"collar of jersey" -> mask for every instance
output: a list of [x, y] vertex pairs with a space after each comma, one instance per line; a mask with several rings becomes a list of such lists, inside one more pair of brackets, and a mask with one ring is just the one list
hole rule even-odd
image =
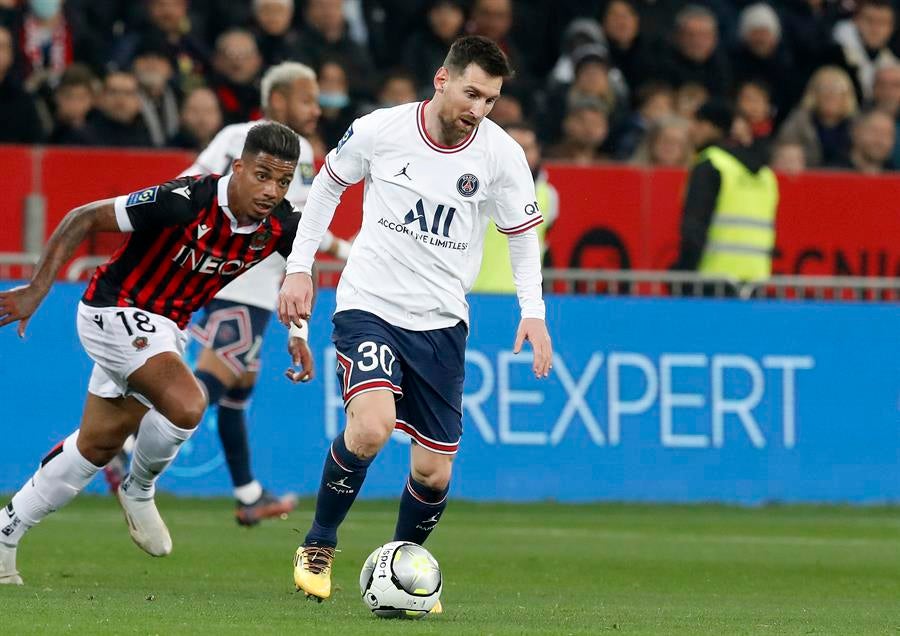
[[453, 146], [445, 146], [432, 139], [428, 133], [425, 124], [425, 108], [430, 100], [425, 100], [419, 103], [417, 110], [416, 119], [417, 127], [421, 138], [431, 149], [444, 154], [459, 152], [469, 146], [475, 138], [479, 128], [477, 125], [470, 134], [460, 142]]
[[232, 174], [229, 174], [220, 178], [217, 185], [217, 194], [218, 204], [220, 208], [230, 220], [230, 228], [232, 233], [243, 234], [250, 234], [256, 231], [260, 225], [258, 222], [251, 225], [239, 226], [237, 220], [234, 216], [229, 207], [228, 202], [227, 188], [231, 178]]

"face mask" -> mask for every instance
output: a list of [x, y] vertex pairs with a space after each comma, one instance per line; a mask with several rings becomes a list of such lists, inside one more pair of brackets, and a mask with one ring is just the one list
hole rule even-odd
[[340, 109], [346, 107], [350, 102], [348, 94], [343, 93], [320, 93], [319, 98], [319, 105], [323, 108], [333, 108]]
[[38, 19], [49, 19], [59, 12], [62, 0], [30, 0], [30, 5], [31, 11]]

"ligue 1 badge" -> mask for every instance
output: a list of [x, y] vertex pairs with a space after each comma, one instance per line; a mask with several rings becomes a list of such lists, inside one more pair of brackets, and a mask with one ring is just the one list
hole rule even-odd
[[465, 197], [471, 197], [477, 192], [479, 185], [479, 179], [473, 174], [467, 173], [459, 177], [456, 185], [458, 192]]

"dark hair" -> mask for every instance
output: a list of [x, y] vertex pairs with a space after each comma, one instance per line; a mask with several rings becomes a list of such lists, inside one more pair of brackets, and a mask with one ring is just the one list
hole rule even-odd
[[886, 9], [890, 10], [892, 13], [896, 13], [895, 8], [890, 0], [861, 0], [857, 5], [855, 13], [857, 15], [867, 8]]
[[491, 77], [512, 78], [514, 73], [505, 54], [495, 42], [486, 37], [473, 35], [459, 38], [452, 45], [443, 63], [444, 67], [457, 73], [462, 73], [471, 64], [475, 64]]
[[521, 131], [530, 132], [537, 136], [537, 131], [534, 125], [527, 121], [521, 120], [514, 122], [510, 123], [504, 126], [504, 130], [508, 133], [514, 131]]
[[282, 160], [297, 163], [300, 155], [300, 143], [297, 134], [285, 125], [275, 122], [268, 122], [254, 125], [248, 133], [243, 147], [242, 154], [255, 155], [259, 153], [265, 153]]
[[56, 90], [59, 91], [60, 89], [77, 86], [84, 86], [94, 92], [97, 84], [97, 79], [89, 67], [81, 63], [73, 63], [65, 68], [61, 75]]

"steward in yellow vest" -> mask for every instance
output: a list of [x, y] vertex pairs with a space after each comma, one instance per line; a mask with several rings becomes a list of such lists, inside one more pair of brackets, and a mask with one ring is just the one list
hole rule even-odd
[[775, 242], [775, 222], [778, 199], [778, 184], [774, 174], [755, 149], [722, 143], [731, 127], [732, 115], [729, 106], [715, 102], [708, 102], [699, 109], [691, 128], [692, 139], [700, 150], [690, 174], [684, 204], [681, 231], [680, 253], [676, 269], [692, 270], [713, 278], [734, 279], [743, 282], [762, 280], [771, 276], [772, 253]]

